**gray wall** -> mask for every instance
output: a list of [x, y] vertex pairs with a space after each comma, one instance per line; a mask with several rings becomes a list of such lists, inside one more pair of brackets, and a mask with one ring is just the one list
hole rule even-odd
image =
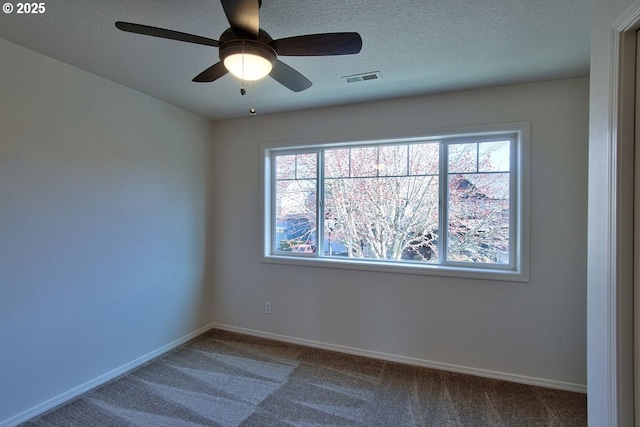
[[[291, 340], [307, 340], [319, 345], [342, 346], [357, 351], [396, 356], [414, 361], [572, 389], [586, 390], [586, 254], [588, 115], [589, 80], [585, 78], [461, 92], [217, 122], [215, 128], [214, 169], [215, 173], [214, 320], [218, 325], [257, 334], [271, 334]], [[477, 280], [280, 265], [260, 263], [261, 203], [260, 144], [264, 142], [358, 137], [426, 129], [517, 121], [531, 121], [531, 279], [529, 283]], [[265, 315], [262, 304], [271, 300], [274, 314]]]
[[10, 419], [203, 328], [211, 322], [211, 288], [207, 269], [210, 204], [211, 122], [187, 112], [10, 43], [0, 40], [0, 254], [0, 422]]

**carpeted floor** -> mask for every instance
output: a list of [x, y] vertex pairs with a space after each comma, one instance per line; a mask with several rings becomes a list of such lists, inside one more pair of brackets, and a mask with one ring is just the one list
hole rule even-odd
[[586, 395], [404, 365], [288, 344], [216, 330], [213, 330], [124, 376], [114, 380], [22, 425], [26, 427], [63, 426], [389, 426], [586, 426]]

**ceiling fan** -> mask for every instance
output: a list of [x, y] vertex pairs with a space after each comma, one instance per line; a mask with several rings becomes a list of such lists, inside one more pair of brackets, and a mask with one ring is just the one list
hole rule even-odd
[[279, 60], [277, 56], [321, 56], [358, 54], [362, 46], [362, 40], [358, 32], [345, 32], [302, 35], [275, 40], [265, 31], [260, 28], [259, 11], [262, 4], [262, 0], [220, 0], [230, 26], [221, 35], [219, 41], [205, 37], [162, 28], [120, 21], [116, 22], [114, 26], [123, 31], [215, 47], [219, 48], [220, 61], [205, 70], [194, 78], [193, 82], [212, 82], [230, 72], [244, 80], [257, 80], [268, 75], [294, 92], [299, 92], [309, 88], [312, 84], [304, 75]]

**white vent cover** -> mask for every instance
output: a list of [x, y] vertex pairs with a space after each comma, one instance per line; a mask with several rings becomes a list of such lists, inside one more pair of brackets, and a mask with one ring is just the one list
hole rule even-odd
[[343, 76], [342, 79], [347, 83], [364, 82], [369, 81], [373, 81], [382, 79], [381, 73], [379, 71], [370, 72], [354, 75], [347, 76]]

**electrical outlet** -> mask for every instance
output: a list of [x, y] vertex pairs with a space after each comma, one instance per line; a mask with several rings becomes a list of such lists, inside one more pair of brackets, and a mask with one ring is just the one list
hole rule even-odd
[[266, 314], [271, 314], [272, 312], [271, 302], [267, 301], [264, 305], [264, 310]]

